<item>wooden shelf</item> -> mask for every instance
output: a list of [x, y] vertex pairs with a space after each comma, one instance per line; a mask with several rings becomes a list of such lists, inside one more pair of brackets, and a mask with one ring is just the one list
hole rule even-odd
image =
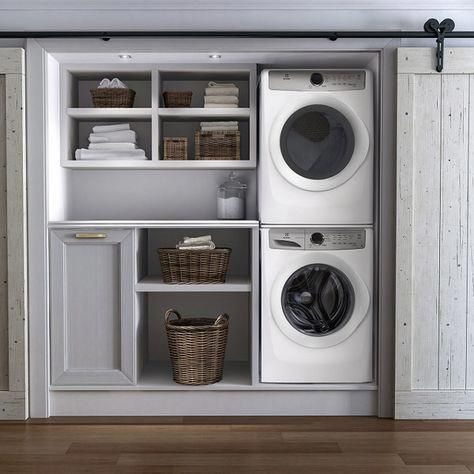
[[151, 119], [152, 113], [152, 108], [67, 108], [67, 115], [72, 118], [81, 119], [97, 120], [102, 119], [106, 120], [109, 119], [126, 119], [130, 120]]
[[201, 119], [246, 119], [250, 117], [250, 108], [246, 108], [240, 107], [242, 108], [159, 108], [158, 111], [160, 117], [164, 118], [180, 120]]
[[170, 170], [185, 169], [189, 170], [232, 169], [256, 169], [256, 163], [252, 160], [185, 160], [181, 161], [169, 160], [63, 160], [61, 164], [64, 168], [83, 169], [153, 169]]
[[246, 277], [228, 277], [226, 282], [222, 284], [169, 284], [163, 283], [162, 277], [156, 276], [147, 276], [138, 282], [135, 286], [135, 290], [138, 292], [250, 292], [252, 288], [250, 279]]
[[259, 221], [255, 220], [86, 220], [71, 220], [69, 221], [54, 221], [49, 223], [49, 228], [53, 229], [56, 228], [144, 228], [234, 228], [259, 228]]

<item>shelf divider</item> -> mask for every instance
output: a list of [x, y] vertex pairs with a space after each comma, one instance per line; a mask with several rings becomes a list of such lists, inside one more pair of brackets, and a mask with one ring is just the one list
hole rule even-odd
[[162, 277], [158, 276], [147, 276], [138, 282], [135, 286], [135, 290], [138, 292], [251, 292], [252, 287], [250, 278], [242, 277], [229, 276], [226, 282], [221, 284], [167, 284], [163, 282]]

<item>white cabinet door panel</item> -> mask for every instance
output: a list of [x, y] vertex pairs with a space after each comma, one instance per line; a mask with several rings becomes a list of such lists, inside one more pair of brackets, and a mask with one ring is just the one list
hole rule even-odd
[[51, 233], [51, 289], [51, 331], [52, 385], [130, 384], [135, 382], [134, 369], [134, 324], [133, 303], [134, 299], [133, 282], [133, 232], [129, 230], [110, 230], [102, 231], [95, 229], [90, 231], [56, 230]]

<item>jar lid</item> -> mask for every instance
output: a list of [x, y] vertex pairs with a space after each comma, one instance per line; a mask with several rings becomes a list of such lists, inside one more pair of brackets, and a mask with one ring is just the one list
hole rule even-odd
[[247, 186], [246, 184], [239, 181], [235, 172], [232, 171], [228, 176], [229, 180], [225, 182], [218, 186], [218, 190], [219, 189], [227, 190], [232, 189], [246, 190]]

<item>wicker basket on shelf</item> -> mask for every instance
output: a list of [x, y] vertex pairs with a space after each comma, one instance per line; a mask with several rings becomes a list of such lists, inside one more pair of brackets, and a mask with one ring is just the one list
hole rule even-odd
[[[225, 352], [228, 334], [229, 318], [227, 314], [218, 315], [217, 319], [209, 318], [183, 318], [175, 309], [168, 309], [165, 315], [165, 323], [172, 369], [173, 380], [178, 383], [189, 385], [203, 385], [216, 383], [222, 379]], [[171, 319], [173, 315], [178, 319]]]
[[195, 131], [195, 160], [240, 160], [240, 131], [229, 131], [207, 132]]
[[99, 88], [90, 90], [92, 102], [95, 108], [129, 108], [133, 107], [136, 92], [134, 90], [127, 88]]
[[164, 160], [187, 160], [187, 137], [165, 137], [163, 146], [164, 150]]
[[231, 252], [231, 248], [217, 248], [213, 250], [182, 250], [171, 248], [162, 248], [158, 250], [160, 264], [162, 269], [163, 279], [164, 283], [173, 284], [198, 284], [225, 283], [226, 276]]
[[176, 107], [191, 107], [192, 94], [193, 95], [192, 91], [165, 91], [163, 95], [165, 107], [169, 108]]

